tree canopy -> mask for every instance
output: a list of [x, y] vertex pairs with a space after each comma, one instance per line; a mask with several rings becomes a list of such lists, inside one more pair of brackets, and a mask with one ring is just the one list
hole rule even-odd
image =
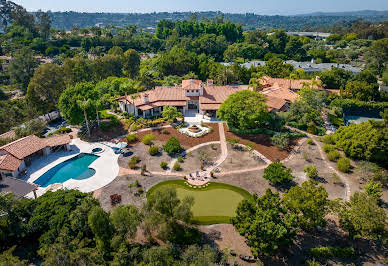
[[233, 94], [228, 97], [224, 103], [222, 103], [220, 108], [217, 113], [218, 117], [223, 120], [227, 121], [231, 126], [241, 129], [254, 129], [265, 125], [268, 121], [270, 117], [268, 110], [268, 108], [265, 103], [265, 97], [257, 92], [255, 92], [248, 90], [244, 90]]

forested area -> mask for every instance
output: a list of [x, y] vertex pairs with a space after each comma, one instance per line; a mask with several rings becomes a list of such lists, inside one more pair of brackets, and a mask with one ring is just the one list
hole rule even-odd
[[[238, 14], [226, 13], [225, 18], [235, 23], [241, 24], [245, 30], [282, 28], [287, 30], [296, 31], [311, 31], [322, 30], [335, 25], [348, 24], [361, 19], [373, 22], [377, 22], [387, 20], [388, 16], [386, 11], [372, 11], [368, 12], [356, 12], [323, 14], [307, 14], [295, 16], [284, 16], [276, 15], [272, 16], [264, 14], [260, 15], [252, 13]], [[158, 21], [167, 19], [172, 21], [183, 20], [187, 20], [194, 16], [200, 19], [212, 19], [220, 15], [221, 12], [210, 12], [199, 12], [195, 13], [189, 12], [174, 12], [172, 13], [162, 12], [142, 14], [138, 13], [123, 14], [64, 12], [55, 12], [49, 13], [53, 20], [53, 27], [60, 29], [65, 29], [69, 30], [73, 27], [79, 27], [83, 28], [93, 26], [99, 23], [106, 25], [125, 26], [129, 24], [136, 25], [140, 28], [150, 31], [154, 31]]]
[[[376, 100], [381, 96], [376, 92], [378, 80], [372, 75], [381, 74], [385, 78], [387, 39], [375, 41], [364, 39], [355, 33], [348, 33], [344, 35], [332, 35], [327, 42], [314, 40], [306, 37], [289, 36], [282, 30], [263, 31], [259, 30], [244, 32], [241, 25], [230, 22], [222, 15], [215, 18], [200, 21], [193, 17], [188, 20], [174, 22], [167, 20], [159, 21], [155, 34], [143, 32], [135, 26], [117, 27], [111, 26], [105, 27], [75, 28], [69, 33], [52, 28], [52, 19], [48, 13], [38, 12], [30, 15], [21, 7], [2, 8], [2, 17], [6, 26], [4, 33], [0, 35], [1, 46], [1, 54], [12, 57], [10, 64], [1, 74], [2, 87], [1, 91], [0, 130], [3, 132], [31, 118], [57, 109], [60, 95], [66, 88], [74, 86], [81, 82], [91, 82], [95, 87], [98, 82], [106, 83], [116, 81], [110, 87], [109, 92], [99, 92], [98, 97], [115, 97], [152, 88], [156, 85], [175, 85], [185, 78], [213, 79], [216, 84], [249, 83], [254, 86], [262, 75], [285, 78], [314, 78], [316, 73], [307, 74], [282, 63], [284, 59], [302, 60], [312, 60], [335, 63], [366, 62], [368, 70], [356, 76], [342, 69], [336, 69], [319, 73], [324, 86], [335, 89], [343, 89], [343, 97], [355, 97], [360, 100]], [[267, 66], [248, 69], [241, 67], [236, 63], [254, 59], [267, 60]], [[52, 63], [39, 66], [37, 55], [52, 59]], [[218, 63], [223, 61], [236, 62], [231, 66], [225, 66]], [[357, 91], [365, 87], [369, 88], [360, 95]], [[329, 49], [326, 43], [342, 49]], [[104, 107], [108, 107], [113, 101], [106, 101]], [[95, 112], [90, 111], [90, 116], [94, 116]], [[383, 37], [376, 34], [377, 39]], [[85, 93], [77, 99], [85, 97]]]
[[[183, 20], [162, 19], [156, 14], [146, 15], [159, 20], [154, 34], [142, 30], [140, 25], [128, 24], [117, 26], [91, 27], [81, 24], [68, 32], [62, 29], [70, 27], [62, 19], [77, 21], [80, 15], [76, 13], [30, 13], [9, 1], [1, 0], [0, 17], [4, 30], [0, 35], [1, 74], [0, 79], [0, 134], [24, 123], [24, 127], [15, 130], [18, 137], [34, 134], [41, 136], [45, 125], [32, 119], [57, 109], [69, 124], [82, 126], [92, 121], [110, 117], [101, 127], [120, 122], [117, 117], [137, 128], [136, 119], [125, 113], [108, 114], [104, 111], [117, 109], [117, 97], [127, 95], [134, 101], [139, 93], [159, 85], [170, 86], [181, 84], [183, 79], [213, 80], [215, 85], [248, 84], [251, 89], [231, 94], [218, 111], [218, 116], [240, 135], [262, 135], [271, 140], [265, 145], [281, 150], [289, 149], [292, 136], [305, 137], [305, 133], [290, 132], [289, 127], [312, 133], [307, 142], [312, 150], [319, 151], [315, 143], [321, 141], [328, 160], [337, 164], [337, 169], [345, 175], [352, 171], [350, 159], [363, 161], [357, 169], [366, 170], [367, 184], [342, 200], [329, 200], [328, 191], [315, 180], [319, 180], [317, 166], [310, 164], [296, 174], [276, 159], [263, 168], [263, 177], [271, 187], [262, 194], [241, 201], [231, 222], [255, 257], [267, 259], [289, 251], [299, 236], [315, 236], [330, 226], [328, 217], [334, 217], [343, 236], [357, 247], [372, 243], [383, 250], [387, 236], [387, 217], [381, 195], [388, 182], [386, 171], [387, 155], [387, 93], [379, 89], [379, 83], [388, 85], [388, 54], [387, 21], [378, 24], [362, 21], [333, 26], [333, 22], [343, 18], [302, 17], [286, 27], [290, 18], [276, 18], [277, 27], [295, 29], [310, 22], [310, 27], [326, 27], [333, 34], [325, 40], [290, 36], [282, 29], [274, 29], [275, 18], [268, 17], [267, 29], [246, 30], [250, 20], [255, 21], [256, 15], [246, 15], [244, 21], [238, 21], [240, 15], [205, 14], [205, 20], [191, 14]], [[192, 224], [194, 203], [191, 197], [179, 198], [175, 189], [166, 189], [147, 195], [141, 208], [131, 205], [119, 206], [116, 193], [111, 195], [109, 212], [92, 195], [73, 190], [48, 192], [36, 199], [17, 199], [11, 194], [0, 195], [0, 265], [24, 265], [28, 263], [47, 265], [202, 265], [227, 264], [229, 253], [204, 244], [205, 240], [198, 228]], [[309, 81], [298, 90], [297, 99], [291, 103], [287, 112], [269, 112], [261, 81], [264, 76], [294, 80], [305, 79]], [[317, 73], [307, 73], [283, 62], [287, 60], [309, 61], [313, 59], [317, 62], [356, 64], [364, 68], [358, 75], [337, 67]], [[371, 121], [344, 127], [342, 117], [351, 107], [375, 111], [384, 121]], [[353, 247], [315, 247], [311, 252], [323, 257], [351, 258], [358, 255]], [[156, 137], [148, 133], [140, 141], [134, 133], [125, 137], [128, 143], [146, 145], [151, 156], [160, 153], [159, 146], [151, 144]], [[340, 121], [336, 132], [321, 139], [314, 135], [326, 135], [324, 112]], [[176, 155], [184, 149], [174, 136], [162, 146], [165, 152]], [[166, 107], [162, 113], [163, 119], [172, 123], [181, 115], [175, 107]], [[248, 68], [239, 65], [250, 60], [265, 60], [267, 65]], [[321, 265], [307, 259], [315, 256], [308, 254], [298, 264]], [[140, 159], [133, 155], [127, 165], [136, 169]], [[129, 191], [133, 186], [145, 193], [137, 179], [135, 184], [128, 184]], [[229, 138], [228, 145], [235, 147], [239, 140]], [[164, 171], [169, 165], [163, 160], [159, 165]], [[181, 166], [177, 162], [172, 169], [178, 173]], [[303, 182], [295, 183], [297, 174], [303, 177]], [[313, 159], [304, 154], [306, 164]], [[145, 163], [141, 170], [141, 176], [147, 169]], [[106, 13], [107, 20], [114, 16]], [[43, 64], [41, 58], [50, 60]], [[321, 86], [327, 90], [315, 89]]]

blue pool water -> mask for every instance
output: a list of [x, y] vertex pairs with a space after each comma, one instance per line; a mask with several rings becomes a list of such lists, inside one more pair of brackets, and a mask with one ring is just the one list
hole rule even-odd
[[46, 187], [52, 184], [57, 183], [63, 183], [68, 180], [71, 179], [81, 180], [89, 178], [95, 174], [95, 170], [89, 168], [89, 165], [99, 158], [99, 156], [85, 153], [82, 153], [78, 155], [61, 163], [54, 167], [49, 170], [37, 179], [34, 183], [42, 187]]

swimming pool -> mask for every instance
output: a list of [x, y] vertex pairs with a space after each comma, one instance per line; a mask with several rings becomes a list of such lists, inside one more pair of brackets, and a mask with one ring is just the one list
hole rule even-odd
[[88, 167], [93, 163], [99, 156], [92, 154], [85, 153], [81, 153], [76, 156], [61, 163], [52, 168], [45, 173], [37, 179], [34, 183], [42, 187], [46, 187], [52, 184], [57, 183], [63, 183], [70, 179], [81, 180], [89, 178], [95, 174], [95, 170]]

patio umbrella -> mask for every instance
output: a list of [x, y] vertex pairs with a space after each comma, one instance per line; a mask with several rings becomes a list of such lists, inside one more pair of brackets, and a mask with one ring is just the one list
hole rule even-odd
[[119, 142], [117, 146], [119, 149], [123, 149], [123, 148], [127, 147], [127, 143], [123, 142]]

